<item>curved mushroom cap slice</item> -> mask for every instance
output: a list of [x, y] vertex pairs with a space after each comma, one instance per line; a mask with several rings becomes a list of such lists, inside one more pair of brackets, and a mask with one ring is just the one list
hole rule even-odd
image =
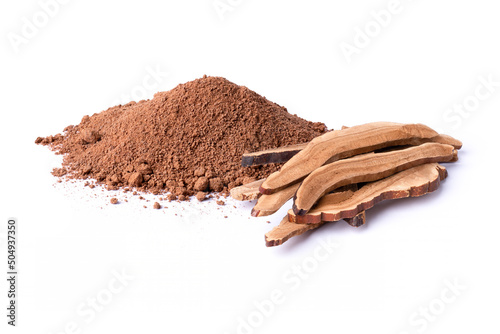
[[405, 170], [383, 179], [373, 182], [368, 183], [362, 187], [350, 197], [343, 201], [339, 202], [335, 194], [329, 194], [321, 198], [317, 205], [308, 213], [303, 216], [298, 216], [294, 214], [292, 210], [288, 210], [288, 217], [291, 222], [298, 224], [317, 224], [323, 222], [329, 222], [354, 217], [359, 213], [369, 209], [380, 202], [389, 199], [395, 199], [421, 196], [434, 191], [439, 187], [441, 180], [445, 179], [447, 175], [446, 169], [442, 166], [436, 163], [429, 163]]
[[369, 182], [378, 180], [409, 168], [431, 162], [447, 162], [456, 160], [457, 153], [453, 146], [449, 145], [434, 143], [426, 143], [421, 145], [405, 149], [381, 153], [369, 153], [338, 161], [324, 166], [317, 169], [304, 179], [296, 193], [294, 198], [293, 211], [296, 215], [305, 215], [322, 196], [342, 186], [354, 183]]
[[[314, 139], [296, 154], [291, 157], [287, 155], [290, 160], [282, 166], [281, 170], [270, 175], [262, 185], [260, 191], [265, 194], [273, 193], [303, 179], [311, 172], [325, 164], [356, 155], [393, 146], [418, 145], [429, 142], [451, 145], [456, 149], [460, 149], [463, 145], [460, 141], [450, 136], [438, 133], [423, 124], [405, 124], [382, 122], [366, 124], [329, 132]], [[267, 156], [270, 152], [262, 151], [263, 156]], [[258, 156], [259, 152], [252, 154]]]
[[[280, 245], [285, 242], [292, 237], [305, 233], [306, 231], [320, 227], [323, 223], [322, 221], [317, 224], [297, 224], [293, 222], [289, 221], [288, 216], [285, 216], [278, 226], [275, 227], [265, 235], [266, 245], [268, 247]], [[355, 192], [351, 190], [345, 190], [330, 194], [330, 202], [341, 202], [353, 196]]]
[[441, 181], [446, 178], [447, 172], [445, 168], [436, 163], [429, 163], [403, 171], [381, 180], [366, 184], [355, 192], [348, 191], [329, 194], [323, 197], [312, 211], [304, 216], [296, 216], [290, 209], [288, 215], [278, 225], [265, 235], [266, 246], [270, 247], [280, 245], [293, 237], [319, 227], [328, 222], [343, 219], [354, 226], [365, 222], [365, 211], [383, 200], [421, 196], [436, 190], [439, 186]]
[[333, 161], [372, 151], [389, 146], [404, 145], [410, 144], [418, 138], [430, 138], [438, 136], [438, 133], [423, 124], [403, 124], [387, 122], [375, 122], [329, 132], [313, 139], [305, 148], [291, 158], [286, 164], [282, 166], [281, 170], [270, 175], [266, 180], [261, 187], [261, 193], [268, 194], [275, 192], [304, 177], [316, 169], [320, 167], [328, 161]]

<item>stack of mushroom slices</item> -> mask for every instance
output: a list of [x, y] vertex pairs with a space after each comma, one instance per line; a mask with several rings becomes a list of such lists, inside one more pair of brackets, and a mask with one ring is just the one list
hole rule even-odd
[[458, 161], [457, 151], [463, 146], [461, 142], [449, 136], [440, 134], [423, 124], [404, 124], [385, 122], [377, 122], [331, 131], [304, 144], [278, 148], [244, 155], [242, 161], [243, 166], [285, 162], [280, 171], [271, 174], [268, 178], [250, 183], [231, 189], [231, 196], [238, 200], [258, 200], [251, 213], [255, 217], [271, 215], [277, 211], [293, 197], [293, 206], [281, 223], [265, 235], [266, 246], [279, 246], [292, 237], [317, 228], [325, 223], [344, 220], [355, 228], [365, 224], [365, 211], [383, 200], [422, 196], [437, 189], [440, 183], [447, 175], [447, 170], [438, 163]]

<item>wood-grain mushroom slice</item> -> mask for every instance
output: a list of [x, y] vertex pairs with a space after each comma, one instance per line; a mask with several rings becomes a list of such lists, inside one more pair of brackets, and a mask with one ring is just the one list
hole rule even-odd
[[441, 135], [423, 124], [404, 124], [384, 122], [375, 122], [329, 132], [313, 139], [305, 148], [295, 155], [286, 163], [282, 166], [281, 170], [270, 175], [259, 189], [264, 194], [270, 194], [301, 180], [313, 171], [326, 163], [369, 152], [386, 147], [404, 145], [417, 145], [431, 140], [442, 141], [453, 140], [455, 145], [462, 145], [450, 137]]
[[300, 183], [295, 184], [290, 186], [275, 193], [268, 195], [263, 195], [259, 198], [257, 203], [251, 211], [251, 215], [255, 217], [267, 216], [272, 214], [279, 210], [285, 203], [293, 197], [299, 187]]
[[383, 179], [373, 182], [368, 183], [362, 187], [350, 197], [343, 201], [339, 202], [336, 197], [331, 194], [324, 196], [310, 212], [303, 216], [298, 216], [294, 214], [292, 210], [288, 210], [288, 217], [290, 221], [296, 224], [310, 224], [314, 225], [323, 222], [329, 222], [347, 218], [354, 217], [364, 211], [369, 209], [378, 203], [385, 200], [421, 196], [434, 191], [439, 187], [441, 181], [446, 178], [447, 172], [444, 167], [436, 163], [429, 163], [405, 170]]
[[[251, 215], [255, 217], [259, 217], [271, 215], [277, 211], [289, 200], [293, 197], [297, 190], [300, 185], [299, 182], [284, 189], [270, 195], [261, 195], [258, 200], [257, 204], [252, 208]], [[351, 184], [344, 187], [339, 188], [336, 192], [343, 192], [348, 191], [351, 193], [357, 190], [357, 184]], [[360, 217], [356, 219], [352, 218], [348, 218], [349, 222], [348, 223], [354, 226], [356, 224], [361, 224]]]
[[[243, 154], [242, 161], [242, 166], [244, 167], [262, 165], [273, 163], [283, 163], [289, 160], [295, 155], [304, 149], [310, 142], [306, 143], [281, 147], [272, 149]], [[419, 145], [426, 142], [434, 142], [451, 145], [458, 149], [462, 148], [462, 142], [450, 136], [442, 134], [440, 134], [431, 138], [418, 138], [410, 143], [414, 145]], [[348, 127], [343, 126], [342, 129], [347, 129]]]
[[[242, 161], [242, 166], [245, 167], [251, 166], [262, 165], [273, 163], [282, 163], [286, 162], [290, 159], [296, 154], [305, 148], [309, 143], [309, 142], [299, 144], [286, 146], [277, 148], [260, 151], [251, 153], [247, 153], [243, 154]], [[341, 127], [342, 130], [348, 128], [346, 125]]]
[[[344, 222], [345, 221], [350, 225], [354, 227], [359, 227], [365, 224], [366, 222], [366, 216], [364, 211], [360, 211], [356, 216], [352, 217], [348, 217], [344, 218]], [[352, 191], [353, 195], [358, 189], [359, 185], [357, 184], [351, 184], [337, 189], [332, 193], [330, 195], [334, 194], [339, 192]], [[336, 201], [338, 202], [342, 200], [341, 198], [337, 196], [335, 200]]]
[[259, 191], [259, 187], [261, 186], [265, 179], [261, 179], [256, 181], [245, 184], [231, 189], [230, 192], [231, 197], [237, 200], [242, 201], [246, 201], [258, 199], [261, 194]]
[[300, 144], [287, 146], [266, 150], [251, 153], [247, 153], [243, 154], [242, 161], [242, 166], [245, 167], [257, 165], [261, 165], [273, 163], [282, 163], [287, 161], [296, 154], [306, 147], [309, 144], [307, 143]]
[[289, 221], [288, 217], [286, 215], [282, 220], [279, 225], [273, 228], [272, 230], [265, 234], [265, 238], [266, 246], [269, 247], [277, 246], [282, 244], [291, 238], [302, 234], [310, 230], [315, 229], [323, 225], [325, 223], [313, 224], [297, 224]]
[[337, 188], [348, 184], [375, 181], [389, 176], [403, 170], [416, 166], [431, 162], [447, 162], [456, 160], [457, 152], [453, 146], [444, 144], [434, 143], [426, 143], [421, 145], [400, 150], [381, 153], [370, 153], [364, 154], [347, 159], [337, 161], [319, 168], [315, 170], [303, 180], [294, 197], [293, 212], [297, 215], [305, 215], [311, 208], [321, 197]]
[[[291, 238], [302, 234], [306, 232], [311, 230], [316, 229], [328, 222], [323, 222], [316, 224], [299, 224], [289, 221], [289, 217], [285, 216], [278, 226], [277, 226], [265, 235], [266, 245], [268, 247], [277, 246], [282, 244]], [[354, 217], [350, 218], [343, 218], [347, 223], [352, 226], [357, 227], [364, 225], [366, 217], [365, 215], [365, 211], [362, 211]]]
[[[262, 165], [273, 163], [283, 163], [288, 161], [295, 155], [304, 149], [309, 143], [300, 144], [287, 146], [266, 150], [243, 154], [242, 161], [242, 166], [244, 167]], [[426, 142], [433, 142], [452, 145], [459, 150], [462, 146], [462, 142], [450, 136], [442, 134], [436, 136], [431, 138], [419, 138], [411, 142], [412, 145], [419, 145]], [[347, 129], [348, 127], [343, 126], [342, 129]]]
[[[262, 194], [259, 190], [260, 187], [266, 179], [261, 179], [250, 183], [235, 187], [230, 190], [230, 195], [235, 199], [241, 201], [246, 201], [255, 200], [259, 198]], [[391, 147], [387, 148], [384, 148], [383, 151], [390, 151], [395, 149], [397, 147]], [[448, 140], [447, 143], [456, 143], [456, 140]], [[266, 154], [264, 150], [260, 152], [255, 152], [256, 155], [261, 153]], [[301, 145], [305, 147], [308, 144], [293, 145], [297, 147]], [[283, 148], [285, 149], [293, 146], [288, 146]]]
[[448, 135], [442, 134], [440, 134], [435, 137], [431, 138], [429, 142], [433, 142], [438, 143], [450, 145], [454, 147], [455, 149], [460, 150], [462, 147], [462, 142]]
[[[274, 227], [272, 230], [265, 234], [266, 246], [270, 247], [280, 245], [285, 242], [292, 237], [302, 234], [309, 230], [315, 229], [319, 227], [325, 223], [321, 222], [317, 224], [297, 224], [290, 221], [286, 215], [278, 226]], [[341, 202], [353, 196], [355, 192], [351, 189], [337, 192], [330, 194], [330, 200], [333, 201]]]
[[[321, 213], [325, 213], [333, 218], [334, 214], [354, 226], [357, 224], [352, 221], [357, 221], [361, 225], [365, 223], [365, 210], [386, 199], [395, 199], [409, 197], [421, 196], [435, 190], [439, 187], [440, 181], [447, 177], [447, 172], [445, 168], [436, 163], [431, 163], [412, 168], [398, 173], [385, 179], [369, 183], [356, 192], [334, 193], [324, 196], [315, 208], [310, 213], [305, 216], [296, 217], [290, 209], [289, 216], [284, 218], [278, 225], [265, 235], [266, 247], [281, 245], [292, 237], [300, 235], [310, 230], [315, 229], [330, 221], [323, 221]], [[303, 219], [307, 218], [314, 215], [309, 224], [300, 224], [295, 222], [296, 218]], [[345, 212], [339, 211], [340, 207], [351, 207]], [[359, 212], [352, 218], [346, 218], [345, 215], [351, 215], [355, 212]], [[358, 208], [353, 211], [353, 207]], [[361, 199], [363, 196], [365, 200]]]

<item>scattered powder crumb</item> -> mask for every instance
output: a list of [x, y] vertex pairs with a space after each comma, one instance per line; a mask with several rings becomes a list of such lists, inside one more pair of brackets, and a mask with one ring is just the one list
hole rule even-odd
[[206, 198], [206, 193], [202, 192], [198, 192], [196, 195], [197, 200], [200, 201], [200, 202], [205, 200]]
[[116, 198], [111, 198], [110, 203], [113, 204], [117, 204], [118, 203], [118, 199]]
[[221, 200], [217, 200], [216, 203], [219, 205], [225, 205], [225, 202]]
[[160, 209], [161, 207], [161, 205], [157, 202], [155, 202], [153, 206], [154, 209]]

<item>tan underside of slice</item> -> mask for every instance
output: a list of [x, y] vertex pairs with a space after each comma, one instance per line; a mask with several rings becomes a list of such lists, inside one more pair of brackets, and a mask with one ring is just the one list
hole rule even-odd
[[293, 197], [299, 187], [300, 183], [295, 184], [290, 186], [275, 193], [268, 195], [264, 195], [260, 196], [257, 203], [252, 210], [251, 213], [252, 216], [257, 217], [267, 216], [272, 214], [279, 210], [285, 203]]
[[254, 181], [231, 189], [230, 192], [231, 197], [237, 200], [242, 201], [247, 201], [257, 199], [261, 194], [259, 191], [259, 187], [261, 186], [265, 179]]

